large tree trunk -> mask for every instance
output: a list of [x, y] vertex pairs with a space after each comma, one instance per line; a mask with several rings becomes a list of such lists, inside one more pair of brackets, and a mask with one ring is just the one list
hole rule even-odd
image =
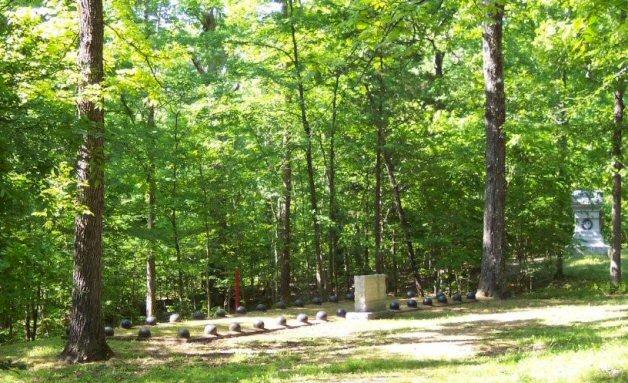
[[622, 279], [621, 274], [621, 255], [622, 233], [621, 215], [622, 187], [621, 170], [623, 169], [622, 144], [623, 116], [624, 104], [623, 100], [624, 92], [624, 85], [621, 79], [615, 92], [614, 119], [614, 127], [612, 141], [612, 153], [614, 161], [613, 187], [612, 226], [612, 236], [610, 268], [611, 283], [616, 287], [620, 285]]
[[89, 211], [77, 216], [75, 222], [75, 243], [72, 303], [70, 318], [70, 329], [67, 343], [60, 357], [70, 362], [85, 362], [108, 359], [113, 353], [106, 343], [101, 313], [103, 234], [104, 188], [104, 112], [100, 103], [93, 96], [103, 78], [103, 36], [104, 30], [102, 0], [79, 0], [79, 42], [78, 63], [82, 76], [79, 86], [78, 111], [84, 132], [83, 141], [79, 153], [77, 167], [77, 201]]
[[[149, 163], [147, 170], [148, 198], [148, 208], [147, 227], [149, 234], [149, 246], [146, 267], [146, 280], [147, 284], [146, 303], [146, 316], [155, 316], [156, 292], [156, 272], [153, 235], [155, 226], [156, 212], [156, 192], [155, 169], [155, 165], [153, 153], [153, 147], [149, 147], [148, 152]], [[150, 144], [154, 144], [152, 136], [155, 125], [155, 110], [153, 106], [149, 106], [147, 122], [149, 133], [151, 136]]]
[[291, 36], [293, 49], [293, 61], [295, 68], [295, 76], [298, 92], [301, 122], [306, 135], [306, 157], [310, 203], [313, 222], [316, 265], [316, 278], [318, 291], [321, 296], [325, 296], [328, 290], [328, 284], [323, 259], [321, 241], [322, 243], [321, 226], [319, 221], [318, 196], [317, 198], [313, 160], [313, 149], [312, 144], [313, 134], [307, 116], [307, 112], [304, 87], [301, 71], [298, 46], [296, 38], [296, 31], [294, 19], [294, 5], [292, 0], [288, 0], [289, 9], [291, 18], [290, 23]]
[[292, 243], [291, 222], [292, 181], [292, 159], [291, 136], [287, 126], [284, 131], [284, 156], [282, 170], [282, 176], [284, 191], [283, 205], [280, 212], [281, 228], [281, 253], [279, 262], [280, 274], [280, 295], [284, 302], [288, 302], [290, 295], [290, 264]]
[[486, 102], [485, 113], [486, 135], [486, 175], [482, 265], [477, 294], [480, 297], [499, 297], [504, 291], [504, 267], [505, 223], [505, 199], [506, 191], [505, 168], [505, 141], [503, 127], [505, 120], [505, 99], [502, 48], [502, 33], [503, 5], [499, 2], [486, 0], [484, 5], [489, 8], [487, 21], [484, 26], [483, 43], [483, 52], [485, 87]]

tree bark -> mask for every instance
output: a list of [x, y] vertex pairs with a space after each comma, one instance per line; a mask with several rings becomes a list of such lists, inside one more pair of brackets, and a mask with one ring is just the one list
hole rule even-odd
[[146, 267], [147, 292], [146, 297], [146, 316], [155, 316], [156, 292], [156, 273], [153, 232], [154, 232], [156, 215], [156, 193], [155, 166], [153, 152], [154, 142], [152, 136], [155, 125], [155, 110], [153, 106], [149, 106], [148, 110], [147, 123], [149, 132], [151, 145], [148, 149], [148, 156], [149, 162], [147, 170], [148, 198], [148, 206], [147, 227], [149, 234], [149, 246]]
[[290, 27], [293, 51], [293, 61], [295, 69], [295, 74], [299, 99], [300, 115], [302, 125], [306, 135], [306, 157], [310, 203], [313, 222], [316, 265], [316, 274], [317, 288], [320, 296], [324, 297], [328, 291], [328, 283], [323, 259], [321, 241], [322, 243], [321, 227], [318, 215], [319, 213], [314, 172], [312, 139], [313, 133], [308, 120], [307, 115], [304, 86], [301, 71], [298, 46], [296, 38], [296, 27], [293, 19], [295, 14], [293, 0], [288, 0], [288, 4], [290, 12]]
[[622, 80], [620, 80], [614, 95], [614, 127], [612, 141], [612, 154], [614, 162], [613, 185], [612, 226], [612, 235], [610, 267], [610, 272], [611, 282], [614, 287], [618, 287], [622, 281], [621, 272], [621, 256], [622, 234], [621, 212], [622, 194], [622, 183], [621, 170], [623, 169], [622, 142], [623, 118], [624, 103], [623, 99], [624, 93], [624, 85]]
[[[182, 265], [179, 230], [177, 218], [177, 206], [178, 184], [178, 162], [176, 159], [173, 163], [172, 182], [172, 203], [170, 219], [173, 232], [173, 242], [175, 249], [177, 268], [177, 292], [179, 301], [182, 306], [184, 303], [184, 287], [183, 274], [181, 269]], [[175, 159], [179, 149], [180, 139], [178, 132], [178, 113], [175, 114], [174, 135], [175, 144], [174, 149]]]
[[203, 159], [199, 155], [198, 166], [200, 190], [201, 188], [203, 199], [203, 224], [205, 239], [205, 244], [204, 248], [205, 252], [205, 286], [206, 300], [207, 314], [209, 315], [211, 311], [211, 272], [210, 268], [211, 264], [211, 250], [210, 245], [211, 235], [209, 219], [209, 211], [210, 207], [207, 186], [207, 181], [204, 175], [203, 166]]
[[383, 106], [381, 98], [382, 94], [380, 94], [379, 104], [377, 109], [376, 124], [377, 133], [376, 152], [375, 177], [374, 225], [375, 243], [375, 267], [376, 273], [380, 274], [384, 272], [383, 262], [384, 260], [383, 254], [381, 246], [383, 229], [382, 218], [382, 151], [384, 143], [384, 127], [382, 121]]
[[486, 0], [485, 5], [488, 9], [488, 21], [484, 23], [483, 46], [483, 54], [486, 102], [485, 107], [486, 141], [486, 173], [482, 266], [477, 295], [481, 297], [500, 297], [505, 290], [504, 271], [505, 217], [505, 200], [506, 190], [505, 167], [505, 140], [503, 128], [505, 120], [505, 98], [502, 47], [502, 24], [504, 8], [501, 2]]
[[282, 245], [279, 264], [280, 270], [280, 295], [284, 302], [288, 302], [290, 295], [290, 264], [292, 244], [291, 219], [292, 183], [292, 157], [291, 136], [287, 126], [284, 131], [284, 156], [282, 170], [282, 178], [284, 189], [283, 205], [280, 212], [281, 218], [281, 235]]
[[338, 286], [337, 278], [338, 274], [338, 264], [337, 264], [339, 232], [338, 225], [338, 208], [336, 188], [336, 167], [335, 140], [337, 124], [337, 99], [339, 88], [340, 74], [336, 74], [333, 91], [332, 108], [332, 116], [330, 128], [329, 147], [329, 169], [328, 173], [329, 191], [329, 215], [330, 219], [329, 240], [329, 256], [330, 270], [335, 271], [333, 281], [333, 285], [337, 294]]
[[70, 362], [86, 362], [108, 359], [113, 353], [106, 343], [101, 313], [103, 237], [104, 187], [104, 115], [101, 96], [94, 100], [94, 93], [100, 91], [99, 86], [104, 77], [103, 62], [103, 39], [104, 29], [102, 0], [78, 0], [79, 18], [79, 42], [78, 63], [81, 73], [77, 106], [80, 120], [84, 127], [83, 140], [78, 156], [77, 171], [77, 200], [87, 211], [75, 218], [75, 241], [72, 304], [70, 316], [70, 329], [67, 343], [60, 357]]
[[[568, 139], [569, 120], [564, 99], [567, 93], [567, 73], [563, 69], [561, 75], [564, 93], [561, 97], [559, 116], [560, 116], [559, 127], [558, 147], [560, 158], [564, 159], [569, 158]], [[565, 202], [561, 206], [564, 211], [570, 212], [570, 207], [571, 199], [569, 196], [569, 189], [571, 185], [571, 179], [566, 161], [561, 161], [559, 165], [558, 174], [558, 178], [565, 186], [565, 198], [560, 199]], [[564, 278], [564, 272], [563, 268], [564, 264], [564, 256], [563, 251], [558, 251], [555, 264], [556, 268], [554, 276], [555, 279], [559, 280]]]

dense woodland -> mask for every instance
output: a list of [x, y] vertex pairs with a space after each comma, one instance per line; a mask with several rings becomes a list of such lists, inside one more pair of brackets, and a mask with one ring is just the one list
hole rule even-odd
[[[63, 334], [70, 318], [80, 318], [81, 293], [71, 296], [76, 255], [97, 253], [98, 243], [77, 241], [83, 231], [102, 234], [102, 315], [104, 322], [175, 312], [212, 311], [217, 307], [233, 307], [234, 271], [241, 270], [244, 306], [350, 292], [354, 274], [387, 273], [391, 293], [420, 288], [426, 293], [476, 290], [481, 273], [483, 252], [504, 256], [502, 291], [522, 291], [542, 282], [528, 277], [533, 268], [544, 268], [550, 277], [560, 278], [561, 259], [569, 253], [573, 224], [570, 193], [575, 189], [600, 189], [606, 194], [605, 236], [620, 249], [627, 225], [621, 226], [623, 98], [627, 54], [624, 0], [543, 0], [525, 1], [433, 0], [131, 0], [105, 0], [100, 21], [102, 53], [97, 69], [98, 13], [96, 0], [9, 1], [0, 2], [0, 341]], [[500, 95], [489, 92], [486, 64], [491, 52], [503, 57], [503, 77], [492, 78], [504, 87], [505, 122], [491, 119]], [[503, 220], [493, 223], [496, 247], [487, 250], [486, 210], [501, 205]], [[489, 163], [505, 151], [502, 174]], [[86, 40], [84, 26], [92, 25], [95, 40]], [[92, 205], [104, 187], [104, 205]], [[503, 193], [493, 195], [491, 184]]]

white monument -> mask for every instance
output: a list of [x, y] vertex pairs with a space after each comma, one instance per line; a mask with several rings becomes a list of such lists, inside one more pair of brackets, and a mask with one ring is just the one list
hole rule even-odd
[[603, 202], [603, 197], [602, 192], [598, 191], [591, 192], [582, 190], [577, 190], [572, 193], [572, 206], [574, 211], [575, 223], [573, 238], [575, 250], [577, 254], [586, 254], [607, 255], [609, 247], [604, 241], [601, 231], [601, 213]]
[[387, 310], [386, 279], [386, 274], [374, 274], [370, 275], [362, 275], [354, 277], [355, 297], [355, 311], [347, 313], [346, 319], [374, 319], [389, 316], [390, 314]]

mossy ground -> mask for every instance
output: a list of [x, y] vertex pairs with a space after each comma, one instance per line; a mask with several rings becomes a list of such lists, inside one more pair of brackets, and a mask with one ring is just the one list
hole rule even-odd
[[[116, 328], [116, 337], [108, 341], [117, 354], [107, 362], [71, 366], [56, 360], [64, 340], [56, 338], [0, 346], [0, 356], [26, 365], [26, 370], [14, 369], [0, 371], [0, 382], [264, 382], [268, 381], [433, 382], [581, 382], [628, 381], [628, 296], [625, 291], [607, 296], [607, 261], [602, 258], [568, 259], [565, 280], [529, 294], [504, 301], [490, 301], [438, 307], [399, 314], [392, 319], [363, 322], [349, 322], [333, 317], [337, 307], [351, 308], [351, 303], [325, 304], [322, 308], [330, 313], [331, 322], [300, 326], [293, 320], [298, 312], [307, 312], [312, 319], [321, 306], [309, 306], [303, 309], [271, 310], [265, 314], [249, 313], [246, 317], [206, 321], [190, 321], [172, 325], [161, 324], [153, 328], [153, 340], [135, 341], [136, 328], [128, 331]], [[221, 334], [227, 334], [226, 326], [233, 320], [241, 321], [247, 336], [204, 339], [202, 333], [205, 323], [217, 323]], [[268, 318], [268, 328], [275, 329], [274, 318], [281, 314], [290, 318], [291, 329], [255, 333], [250, 324], [256, 317]], [[193, 342], [176, 340], [177, 327], [189, 327]]]

